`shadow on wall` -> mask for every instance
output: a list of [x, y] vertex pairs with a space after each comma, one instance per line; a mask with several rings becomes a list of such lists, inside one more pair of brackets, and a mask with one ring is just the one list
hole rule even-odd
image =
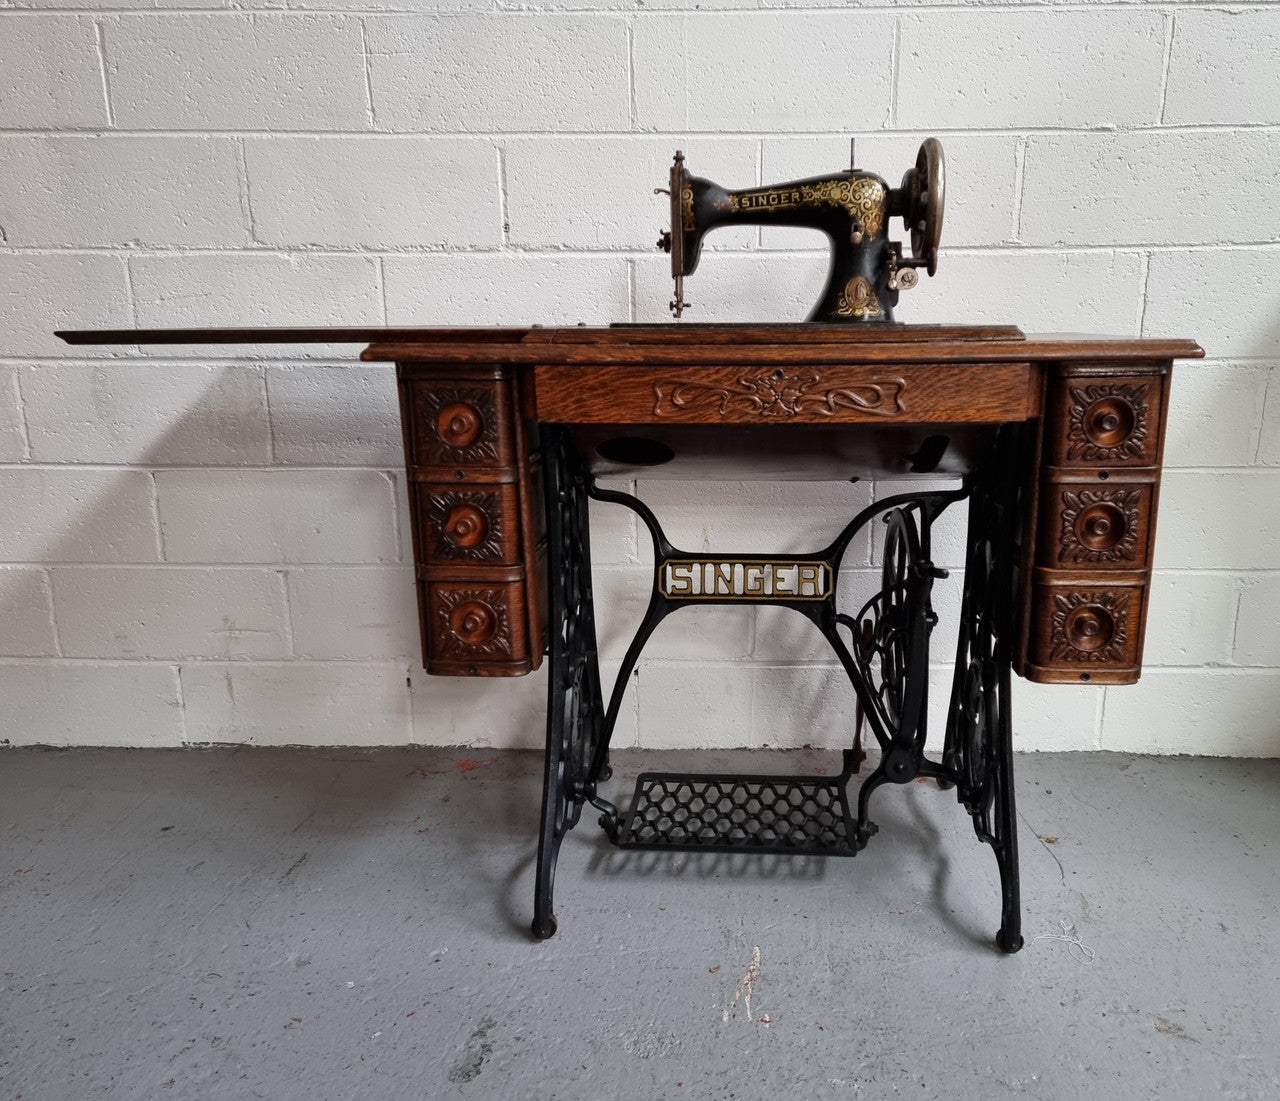
[[[4, 653], [1, 737], [13, 744], [179, 745], [184, 743], [457, 744], [468, 741], [466, 692], [419, 690], [416, 716], [411, 685], [426, 680], [421, 668], [393, 371], [390, 366], [161, 363], [125, 358], [94, 363], [32, 365], [21, 370], [31, 458], [5, 471], [16, 521], [0, 539], [0, 556], [13, 565], [0, 571]], [[523, 703], [522, 735], [534, 730], [540, 743], [543, 688], [505, 694]]]

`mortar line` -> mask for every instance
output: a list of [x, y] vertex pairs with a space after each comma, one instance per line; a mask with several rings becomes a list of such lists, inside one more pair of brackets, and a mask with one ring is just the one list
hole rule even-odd
[[[390, 486], [391, 498], [391, 510], [393, 534], [395, 549], [395, 564], [403, 566], [411, 563], [406, 563], [403, 547], [404, 525], [404, 519], [401, 515], [399, 491], [400, 479], [398, 471], [382, 469], [381, 473], [386, 477]], [[406, 493], [413, 492], [406, 480]]]
[[175, 691], [179, 726], [180, 746], [189, 746], [185, 697], [185, 692], [182, 675], [182, 662], [171, 662], [170, 666], [174, 673]]
[[500, 229], [501, 250], [505, 251], [509, 249], [511, 244], [510, 235], [510, 224], [507, 167], [504, 146], [500, 144], [496, 147], [497, 155]]
[[1173, 44], [1176, 28], [1176, 11], [1169, 11], [1166, 16], [1157, 117], [1157, 124], [1163, 124], [1166, 112], [1167, 96]]
[[32, 459], [32, 451], [29, 426], [25, 408], [25, 397], [21, 382], [21, 366], [15, 364], [12, 376], [12, 383], [18, 415], [19, 429], [23, 447], [23, 461], [29, 463]]
[[252, 244], [261, 246], [263, 243], [258, 235], [253, 207], [247, 157], [246, 138], [242, 135], [234, 142], [237, 152], [237, 168], [239, 176], [241, 208], [245, 221], [246, 231]]
[[271, 398], [268, 367], [266, 363], [258, 364], [262, 398], [268, 429], [267, 443], [268, 443], [267, 465], [274, 468], [277, 464], [276, 426], [271, 406]]
[[[650, 247], [625, 243], [597, 247], [547, 244], [532, 246], [513, 245], [506, 250], [499, 246], [389, 246], [385, 244], [353, 246], [276, 245], [253, 247], [231, 246], [156, 246], [132, 249], [123, 245], [101, 246], [10, 246], [0, 250], [0, 255], [23, 256], [88, 256], [109, 258], [184, 259], [199, 257], [269, 257], [284, 260], [310, 259], [319, 260], [389, 256], [461, 256], [490, 257], [509, 252], [527, 256], [564, 258], [651, 257]], [[1220, 254], [1224, 252], [1280, 252], [1280, 238], [1246, 241], [1157, 243], [1146, 241], [1100, 244], [1078, 243], [1051, 245], [968, 244], [948, 246], [948, 255], [1013, 257], [1020, 256], [1162, 253]], [[829, 248], [788, 246], [767, 249], [772, 256], [829, 257]], [[736, 257], [755, 255], [754, 248], [707, 247], [707, 255]]]
[[1266, 417], [1276, 369], [1274, 367], [1266, 372], [1262, 400], [1262, 408], [1259, 419], [1258, 428], [1258, 436], [1252, 461], [1256, 465], [1261, 465], [1261, 456], [1266, 425]]
[[893, 24], [893, 38], [890, 56], [891, 69], [889, 78], [890, 92], [887, 125], [880, 129], [897, 129], [899, 90], [901, 72], [902, 24], [902, 16], [900, 12]]
[[1012, 222], [1012, 241], [1020, 244], [1022, 240], [1022, 223], [1025, 188], [1025, 167], [1026, 153], [1029, 143], [1029, 135], [1022, 134], [1015, 147], [1015, 183], [1014, 206]]
[[374, 98], [371, 75], [371, 67], [368, 42], [367, 21], [364, 17], [359, 20], [363, 71], [366, 100], [366, 112], [370, 127], [376, 129], [377, 125]]
[[104, 28], [101, 20], [94, 20], [96, 43], [104, 101], [107, 117], [108, 127], [113, 129], [115, 125], [115, 119], [110, 84], [109, 71], [106, 50]]
[[167, 550], [164, 537], [160, 508], [158, 483], [156, 477], [156, 471], [152, 470], [148, 474], [148, 482], [151, 494], [151, 509], [155, 526], [157, 552], [161, 562], [167, 561]]
[[[323, 9], [246, 9], [240, 6], [226, 8], [42, 6], [38, 8], [3, 8], [5, 16], [38, 17], [50, 14], [115, 15], [220, 16], [309, 20], [330, 16], [400, 18], [410, 15], [440, 19], [492, 14], [530, 20], [544, 15], [613, 17], [629, 15], [658, 19], [676, 14], [726, 19], [745, 15], [806, 13], [813, 14], [840, 13], [843, 9], [836, 4], [808, 3], [784, 7], [738, 8], [703, 10], [691, 2], [688, 7], [625, 10], [614, 8], [539, 8], [494, 6], [475, 10], [424, 10], [421, 6], [389, 7], [373, 11], [360, 7], [327, 7]], [[1149, 8], [1149, 0], [1112, 0], [1100, 3], [1063, 3], [1052, 10], [1087, 15], [1103, 12], [1129, 14]], [[912, 12], [966, 14], [974, 10], [969, 2], [933, 2], [911, 7]], [[1038, 3], [1006, 2], [983, 6], [982, 10], [1018, 14], [1046, 12]], [[1223, 0], [1178, 0], [1179, 8], [1195, 10], [1223, 9]], [[892, 3], [873, 3], [857, 9], [857, 14], [899, 14], [901, 9]], [[1230, 6], [1244, 7], [1254, 11], [1267, 11], [1271, 5], [1265, 0]]]
[[134, 257], [127, 254], [124, 258], [123, 273], [127, 302], [131, 327], [139, 327], [139, 321], [137, 300], [133, 277], [132, 265]]
[[1137, 328], [1137, 335], [1141, 338], [1145, 331], [1145, 320], [1149, 299], [1149, 287], [1151, 260], [1151, 253], [1143, 251], [1140, 255], [1140, 276], [1139, 280], [1140, 292], [1138, 305]]
[[49, 597], [49, 615], [56, 658], [65, 658], [65, 654], [57, 618], [57, 599], [55, 591], [54, 568], [47, 565], [42, 571], [45, 581]]
[[377, 254], [374, 274], [375, 278], [375, 288], [377, 300], [381, 313], [381, 318], [384, 325], [388, 325], [388, 307], [385, 282], [385, 255]]
[[285, 638], [288, 657], [295, 660], [298, 656], [296, 645], [289, 587], [289, 576], [292, 569], [288, 566], [281, 566], [275, 571], [279, 582], [283, 605]]
[[629, 130], [636, 130], [638, 113], [637, 102], [634, 29], [633, 20], [628, 20], [626, 26], [627, 68], [628, 98], [628, 114]]
[[[238, 137], [292, 137], [379, 140], [428, 139], [481, 142], [515, 138], [588, 141], [606, 138], [704, 139], [712, 142], [745, 142], [755, 137], [847, 139], [849, 133], [830, 126], [807, 129], [732, 131], [691, 129], [687, 127], [665, 126], [643, 131], [603, 128], [599, 130], [554, 129], [464, 130], [409, 128], [392, 131], [281, 127], [274, 129], [255, 128], [105, 127], [86, 125], [43, 127], [0, 125], [0, 134], [54, 137], [115, 137], [124, 139]], [[1228, 123], [1207, 122], [1151, 123], [1132, 121], [1121, 123], [1045, 124], [1037, 126], [905, 126], [877, 131], [877, 136], [918, 136], [923, 133], [935, 136], [976, 137], [1009, 136], [1024, 133], [1066, 137], [1093, 135], [1106, 138], [1146, 134], [1219, 133], [1228, 136], [1239, 132], [1280, 130], [1278, 122], [1241, 120]], [[0, 9], [0, 13], [11, 15], [13, 9]]]

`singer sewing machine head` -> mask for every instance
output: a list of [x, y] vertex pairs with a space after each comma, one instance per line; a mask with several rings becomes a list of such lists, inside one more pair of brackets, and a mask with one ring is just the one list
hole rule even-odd
[[[696, 270], [704, 234], [720, 226], [750, 224], [807, 226], [824, 230], [832, 239], [831, 267], [821, 296], [806, 321], [841, 323], [892, 322], [899, 291], [917, 285], [917, 267], [935, 275], [945, 196], [944, 158], [939, 140], [930, 137], [921, 144], [915, 165], [904, 174], [900, 188], [890, 188], [882, 177], [853, 167], [846, 171], [764, 187], [730, 191], [708, 180], [688, 175], [682, 152], [677, 150], [670, 173], [671, 231], [663, 233], [657, 245], [670, 253], [676, 293], [669, 307], [678, 319], [689, 304], [683, 298], [683, 278]], [[889, 241], [889, 219], [901, 216], [910, 234], [911, 257], [904, 256], [900, 242]]]

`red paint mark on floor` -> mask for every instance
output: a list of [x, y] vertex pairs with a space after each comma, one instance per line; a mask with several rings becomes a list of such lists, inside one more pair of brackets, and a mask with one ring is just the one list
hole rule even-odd
[[483, 766], [491, 764], [497, 761], [496, 755], [481, 761], [470, 759], [462, 759], [454, 762], [454, 768], [463, 771], [473, 771]]

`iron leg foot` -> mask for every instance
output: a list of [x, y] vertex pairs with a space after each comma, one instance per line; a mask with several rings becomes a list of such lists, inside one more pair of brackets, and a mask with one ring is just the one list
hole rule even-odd
[[531, 926], [534, 937], [540, 940], [545, 940], [549, 939], [555, 935], [558, 929], [558, 924], [554, 915], [551, 915], [544, 921], [536, 917]]
[[996, 936], [997, 947], [1006, 954], [1014, 954], [1024, 947], [1024, 938], [1020, 933], [1008, 934], [1003, 927]]

